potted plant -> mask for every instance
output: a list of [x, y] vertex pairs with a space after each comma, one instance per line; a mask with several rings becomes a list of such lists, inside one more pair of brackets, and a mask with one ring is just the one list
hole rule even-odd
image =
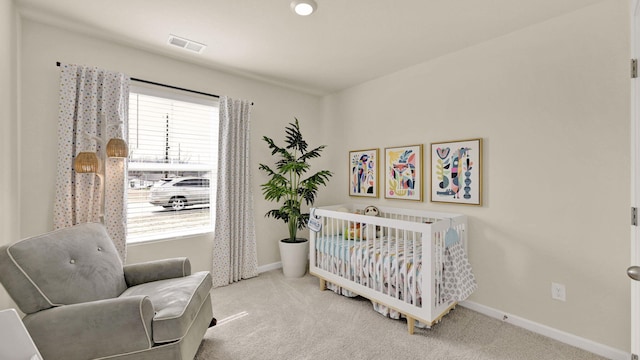
[[286, 136], [285, 141], [286, 145], [282, 147], [277, 145], [271, 138], [263, 135], [263, 140], [267, 143], [272, 155], [277, 158], [274, 169], [265, 164], [260, 164], [259, 169], [265, 172], [270, 179], [261, 186], [265, 200], [280, 203], [280, 207], [267, 212], [265, 216], [281, 220], [288, 225], [289, 237], [279, 241], [283, 271], [286, 277], [301, 277], [306, 273], [308, 254], [308, 240], [297, 236], [297, 231], [305, 228], [309, 218], [309, 213], [302, 213], [301, 206], [303, 201], [309, 206], [313, 205], [318, 190], [321, 185], [326, 186], [329, 179], [333, 174], [327, 170], [321, 170], [309, 176], [305, 177], [310, 168], [309, 159], [320, 157], [325, 145], [309, 150], [307, 142], [303, 138], [297, 117], [294, 123], [290, 123], [285, 129]]

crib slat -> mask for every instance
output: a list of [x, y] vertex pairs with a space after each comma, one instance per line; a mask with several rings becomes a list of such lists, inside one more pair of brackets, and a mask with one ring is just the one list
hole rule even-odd
[[[413, 300], [413, 304], [418, 305], [417, 303], [418, 295], [417, 297], [418, 278], [417, 269], [418, 265], [418, 261], [417, 257], [419, 253], [418, 254], [417, 243], [418, 241], [416, 232], [414, 232], [413, 244], [412, 245], [413, 255], [411, 269], [411, 275], [413, 279], [414, 285], [411, 289], [411, 296]], [[407, 277], [406, 283], [409, 283], [409, 279]]]
[[[396, 238], [394, 242], [394, 250], [396, 259], [396, 263], [393, 270], [395, 274], [395, 292], [394, 297], [399, 300], [399, 282], [400, 284], [399, 276], [401, 269], [398, 267], [400, 266], [399, 249], [400, 238]], [[393, 259], [390, 255], [389, 258], [390, 266], [393, 265]], [[406, 235], [406, 230], [402, 230], [402, 240]]]

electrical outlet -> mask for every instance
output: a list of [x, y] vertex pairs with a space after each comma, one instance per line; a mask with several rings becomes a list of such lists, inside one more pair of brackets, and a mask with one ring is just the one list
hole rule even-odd
[[552, 281], [551, 288], [551, 293], [552, 299], [554, 299], [562, 301], [566, 301], [566, 289], [564, 284], [554, 283]]

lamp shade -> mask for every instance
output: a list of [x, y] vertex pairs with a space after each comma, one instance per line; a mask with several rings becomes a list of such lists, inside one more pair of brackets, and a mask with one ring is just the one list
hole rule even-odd
[[126, 158], [128, 155], [128, 150], [127, 143], [123, 139], [117, 138], [113, 138], [109, 140], [106, 149], [107, 157], [114, 158]]
[[99, 160], [95, 152], [80, 152], [76, 157], [74, 161], [74, 168], [77, 173], [97, 173], [99, 169]]

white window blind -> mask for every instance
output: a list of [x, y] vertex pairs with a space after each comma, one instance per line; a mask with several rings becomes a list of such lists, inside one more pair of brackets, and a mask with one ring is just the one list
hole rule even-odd
[[213, 231], [215, 203], [215, 184], [217, 164], [218, 112], [218, 101], [214, 98], [141, 87], [131, 87], [129, 103], [129, 136], [127, 239], [129, 243], [195, 234]]

